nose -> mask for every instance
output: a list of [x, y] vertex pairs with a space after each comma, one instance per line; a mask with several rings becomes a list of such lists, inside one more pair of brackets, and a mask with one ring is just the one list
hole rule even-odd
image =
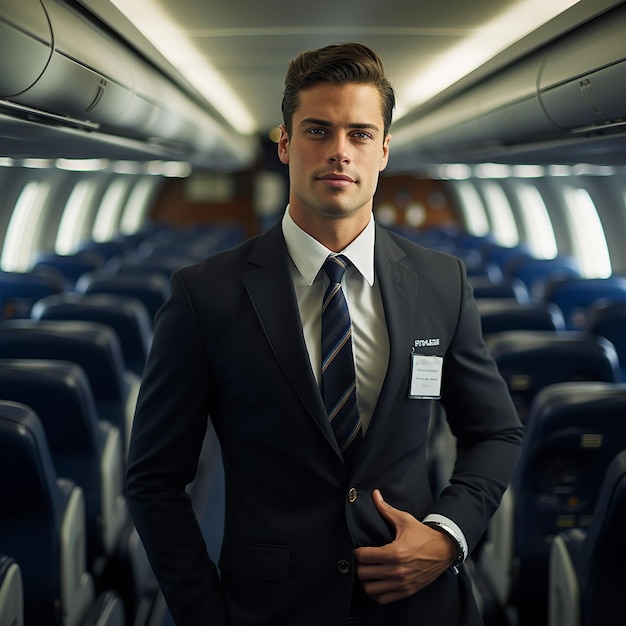
[[331, 163], [349, 164], [351, 160], [349, 153], [349, 143], [346, 137], [341, 136], [337, 136], [334, 140], [330, 148], [330, 153], [328, 159], [330, 164]]

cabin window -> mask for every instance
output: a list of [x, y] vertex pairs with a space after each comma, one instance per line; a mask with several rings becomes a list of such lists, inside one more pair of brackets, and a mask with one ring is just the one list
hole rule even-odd
[[586, 189], [567, 187], [564, 190], [564, 197], [566, 202], [568, 226], [572, 237], [573, 246], [580, 263], [583, 276], [602, 278], [611, 276], [612, 270], [606, 238], [598, 212], [590, 195]]
[[483, 191], [495, 241], [501, 245], [507, 247], [514, 247], [519, 244], [519, 235], [517, 227], [510, 204], [501, 186], [493, 182], [485, 182], [483, 186]]
[[459, 198], [461, 211], [463, 215], [465, 226], [469, 233], [476, 236], [485, 236], [489, 234], [490, 228], [484, 205], [474, 185], [468, 181], [457, 181], [455, 185]]
[[97, 212], [92, 233], [92, 236], [95, 241], [108, 241], [115, 237], [118, 232], [119, 217], [124, 206], [130, 185], [130, 180], [126, 177], [114, 179], [105, 192]]
[[550, 259], [557, 256], [558, 250], [553, 227], [548, 211], [542, 196], [538, 189], [531, 185], [521, 183], [515, 186], [515, 191], [519, 200], [520, 212], [520, 218], [524, 225], [524, 230], [527, 234], [527, 244], [532, 254], [537, 258]]
[[146, 177], [137, 181], [132, 190], [123, 212], [120, 224], [120, 231], [124, 234], [131, 234], [138, 231], [144, 223], [146, 212], [148, 211], [152, 193], [156, 186], [158, 180], [154, 177]]
[[50, 186], [47, 182], [35, 181], [30, 181], [24, 187], [18, 198], [10, 219], [6, 233], [0, 264], [3, 271], [28, 271], [32, 264], [32, 257], [35, 252], [38, 239], [38, 233], [40, 226], [43, 222], [42, 215], [45, 204], [50, 191]]
[[55, 245], [56, 252], [60, 254], [71, 254], [76, 251], [81, 241], [85, 239], [84, 234], [88, 231], [86, 226], [90, 213], [89, 209], [93, 203], [96, 187], [94, 180], [84, 180], [77, 183], [74, 187], [65, 206], [60, 222]]

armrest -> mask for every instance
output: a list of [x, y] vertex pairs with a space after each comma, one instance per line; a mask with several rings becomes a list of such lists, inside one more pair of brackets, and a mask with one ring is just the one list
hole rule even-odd
[[124, 457], [122, 440], [119, 429], [108, 422], [100, 421], [100, 428], [104, 442], [101, 460], [102, 534], [103, 545], [106, 554], [110, 554], [115, 547], [121, 535], [122, 530], [128, 519], [128, 512], [123, 489]]
[[507, 606], [511, 590], [513, 563], [513, 530], [514, 498], [512, 490], [509, 486], [503, 495], [500, 506], [490, 521], [487, 538], [482, 548], [480, 559], [480, 568], [488, 579], [496, 595], [498, 603], [502, 606]]
[[23, 585], [20, 568], [13, 558], [6, 556], [0, 556], [0, 624], [23, 624], [24, 603], [23, 592]]
[[60, 575], [61, 585], [60, 595], [64, 626], [77, 626], [87, 613], [94, 600], [95, 595], [93, 579], [86, 569], [86, 546], [85, 507], [83, 493], [79, 486], [74, 486], [69, 496], [61, 527]]
[[556, 535], [551, 545], [549, 561], [549, 589], [548, 604], [549, 626], [580, 626], [581, 610], [580, 587], [572, 552], [577, 550], [584, 540], [585, 532], [578, 529], [574, 529], [567, 532]]
[[128, 446], [130, 441], [132, 428], [136, 406], [140, 389], [141, 379], [131, 372], [126, 372], [124, 376], [127, 383], [127, 393], [125, 409], [125, 417], [126, 431], [124, 439], [126, 443], [124, 451], [124, 458], [126, 458], [128, 450]]

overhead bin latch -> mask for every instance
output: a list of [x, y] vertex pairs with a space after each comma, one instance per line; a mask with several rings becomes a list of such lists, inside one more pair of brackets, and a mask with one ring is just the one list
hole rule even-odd
[[89, 112], [93, 110], [97, 106], [101, 99], [105, 88], [107, 84], [107, 79], [101, 78], [95, 94], [94, 98], [90, 104], [86, 107], [85, 112]]
[[586, 78], [587, 79], [580, 80], [579, 83], [581, 91], [583, 98], [589, 107], [594, 113], [598, 115], [602, 115], [602, 111], [596, 103], [594, 98], [590, 79]]

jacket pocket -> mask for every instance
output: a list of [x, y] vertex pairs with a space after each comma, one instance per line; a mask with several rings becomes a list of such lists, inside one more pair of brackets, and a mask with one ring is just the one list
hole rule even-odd
[[223, 539], [219, 565], [220, 570], [229, 575], [269, 581], [277, 581], [285, 579], [288, 575], [290, 556], [290, 548], [282, 546], [248, 543], [225, 537]]

